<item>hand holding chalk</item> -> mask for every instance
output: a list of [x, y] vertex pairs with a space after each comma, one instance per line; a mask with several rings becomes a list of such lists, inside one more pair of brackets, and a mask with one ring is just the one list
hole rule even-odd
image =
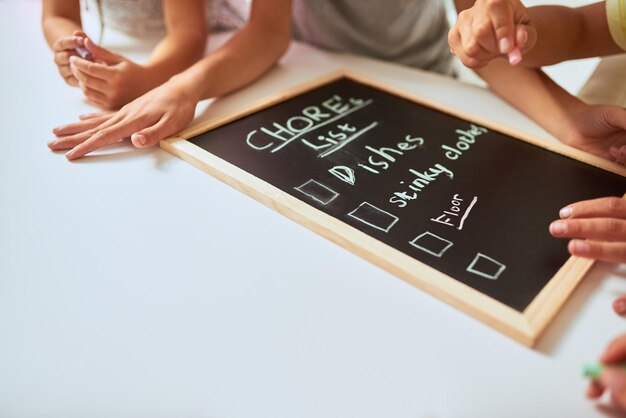
[[460, 58], [465, 65], [471, 68], [480, 68], [497, 58], [506, 57], [511, 65], [518, 65], [522, 60], [522, 56], [533, 47], [536, 41], [536, 29], [532, 26], [528, 11], [519, 0], [477, 0], [472, 7], [460, 13], [456, 22], [449, 33], [448, 38], [451, 51]]
[[522, 60], [522, 54], [519, 48], [517, 46], [507, 54], [508, 60], [511, 65], [515, 65], [519, 64]]
[[612, 402], [623, 411], [626, 411], [626, 333], [612, 341], [600, 358], [600, 364], [589, 364], [584, 366], [583, 373], [586, 377], [592, 379], [587, 391], [587, 396], [592, 399], [600, 398], [606, 390], [610, 391]]
[[75, 49], [81, 58], [91, 61], [93, 61], [94, 57], [93, 56], [85, 47], [77, 46]]

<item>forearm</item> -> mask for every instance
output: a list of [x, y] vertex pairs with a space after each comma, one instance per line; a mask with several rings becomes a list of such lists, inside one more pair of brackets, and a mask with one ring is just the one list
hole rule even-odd
[[485, 67], [476, 71], [489, 85], [489, 87], [501, 97], [524, 113], [561, 141], [567, 143], [571, 135], [571, 119], [576, 109], [585, 104], [580, 100], [563, 89], [540, 70], [520, 67], [512, 67], [504, 59], [496, 59]]
[[71, 36], [75, 30], [81, 30], [82, 26], [80, 12], [80, 6], [78, 0], [44, 0], [42, 3], [42, 28], [48, 45], [52, 48], [54, 42], [63, 37]]
[[620, 48], [616, 45], [611, 36], [608, 27], [604, 2], [601, 2], [578, 8], [573, 8], [558, 6], [539, 6], [528, 9], [531, 17], [531, 21], [537, 30], [537, 43], [523, 58], [522, 65], [530, 67], [537, 67], [553, 64], [567, 60], [606, 55], [621, 52]]
[[82, 30], [80, 21], [77, 22], [67, 18], [56, 16], [42, 18], [42, 24], [44, 35], [48, 44], [51, 48], [56, 41], [61, 38], [71, 36], [75, 30]]
[[188, 91], [190, 95], [197, 101], [226, 94], [242, 87], [257, 79], [274, 65], [287, 49], [290, 39], [290, 30], [259, 30], [253, 23], [249, 23], [238, 32], [222, 47], [209, 55], [182, 73], [174, 77], [172, 81]]
[[148, 90], [165, 82], [173, 76], [187, 69], [202, 57], [206, 45], [207, 37], [206, 32], [189, 28], [181, 28], [168, 34], [157, 46], [153, 52], [150, 59], [144, 66], [147, 69], [145, 83], [149, 86]]

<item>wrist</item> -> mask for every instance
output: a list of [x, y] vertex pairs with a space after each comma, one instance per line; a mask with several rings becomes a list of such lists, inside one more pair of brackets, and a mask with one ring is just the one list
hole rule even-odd
[[568, 99], [563, 102], [562, 113], [563, 111], [563, 117], [555, 123], [555, 132], [552, 133], [563, 142], [569, 145], [572, 143], [577, 142], [581, 134], [579, 127], [580, 127], [580, 116], [589, 105], [571, 94]]
[[176, 93], [187, 101], [192, 102], [195, 104], [202, 100], [201, 91], [194, 82], [194, 79], [184, 73], [179, 73], [179, 74], [172, 76], [167, 82]]

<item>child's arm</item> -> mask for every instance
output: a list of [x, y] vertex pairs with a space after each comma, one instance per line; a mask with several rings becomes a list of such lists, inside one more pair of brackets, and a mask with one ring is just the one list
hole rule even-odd
[[252, 5], [251, 16], [247, 24], [222, 47], [167, 82], [123, 107], [119, 112], [100, 115], [91, 115], [76, 123], [53, 130], [58, 138], [47, 145], [54, 150], [71, 150], [66, 155], [69, 160], [79, 158], [97, 149], [129, 137], [136, 147], [143, 148], [155, 145], [161, 140], [177, 133], [187, 126], [192, 119], [196, 105], [199, 100], [222, 95], [242, 87], [258, 78], [275, 64], [288, 47], [291, 37], [291, 0], [255, 0]]
[[207, 34], [204, 0], [163, 0], [164, 12], [167, 34], [154, 50], [150, 59], [145, 65], [139, 65], [120, 55], [111, 52], [95, 44], [89, 39], [85, 39], [85, 47], [93, 56], [93, 62], [77, 58], [71, 60], [72, 73], [78, 79], [81, 88], [89, 101], [103, 108], [112, 109], [120, 107], [166, 81], [174, 75], [184, 70], [201, 58], [206, 44]]
[[69, 57], [76, 55], [75, 48], [83, 45], [81, 36], [74, 36], [74, 33], [81, 30], [81, 26], [80, 5], [79, 0], [43, 0], [42, 7], [42, 28], [47, 42], [54, 53], [54, 60], [63, 79], [71, 86], [78, 86], [78, 81], [72, 74], [70, 68]]
[[[614, 154], [619, 155], [626, 147], [626, 110], [618, 106], [596, 106], [588, 105], [565, 91], [539, 70], [510, 65], [504, 59], [495, 59], [483, 68], [476, 70], [477, 74], [482, 77], [497, 94], [529, 116], [562, 142], [608, 159], [616, 159]], [[459, 11], [473, 4], [473, 0], [455, 0]]]
[[607, 18], [605, 3], [601, 2], [578, 8], [571, 8], [559, 6], [539, 6], [526, 9], [519, 0], [477, 0], [473, 6], [460, 13], [457, 21], [449, 33], [449, 42], [452, 50], [468, 67], [477, 68], [482, 67], [492, 60], [503, 57], [517, 46], [524, 56], [522, 62], [524, 66], [535, 67], [557, 63], [566, 60], [624, 52], [615, 42], [610, 33]]

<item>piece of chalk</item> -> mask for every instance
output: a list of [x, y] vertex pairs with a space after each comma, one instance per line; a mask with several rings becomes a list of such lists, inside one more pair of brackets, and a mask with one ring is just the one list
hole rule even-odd
[[509, 62], [511, 65], [515, 65], [519, 64], [522, 60], [522, 55], [520, 49], [516, 47], [507, 54]]
[[88, 60], [92, 60], [93, 59], [93, 55], [85, 48], [79, 46], [75, 48], [76, 52], [84, 59]]
[[[583, 373], [584, 377], [591, 379], [597, 379], [602, 373], [606, 366], [602, 364], [596, 363], [586, 364], [583, 367]], [[612, 364], [608, 367], [615, 367], [624, 369], [626, 372], [626, 363], [620, 363], [616, 364]]]

